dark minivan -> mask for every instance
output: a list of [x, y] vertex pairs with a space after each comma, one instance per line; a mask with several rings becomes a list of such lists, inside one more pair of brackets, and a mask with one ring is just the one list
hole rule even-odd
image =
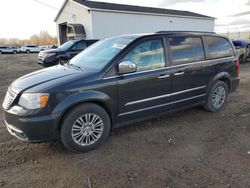
[[111, 129], [145, 119], [157, 116], [163, 113], [199, 105], [203, 105], [208, 110], [214, 112], [221, 110], [227, 99], [228, 94], [236, 90], [239, 84], [239, 66], [233, 45], [227, 38], [211, 33], [179, 32], [157, 32], [159, 33], [117, 36], [100, 41], [88, 48], [72, 59], [69, 63], [52, 67], [31, 73], [16, 80], [10, 85], [3, 103], [5, 121], [9, 133], [24, 141], [33, 142], [40, 142], [55, 139], [60, 137], [65, 146], [72, 151], [82, 152], [92, 150], [104, 142], [107, 138]]
[[62, 63], [64, 63], [71, 59], [76, 55], [89, 46], [98, 41], [99, 40], [89, 40], [79, 39], [77, 40], [71, 40], [67, 42], [55, 49], [46, 50], [42, 51], [38, 54], [38, 64], [43, 65], [41, 66], [47, 67], [55, 65], [61, 62]]

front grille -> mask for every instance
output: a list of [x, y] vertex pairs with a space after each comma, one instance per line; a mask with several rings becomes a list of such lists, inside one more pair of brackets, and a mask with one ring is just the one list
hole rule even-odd
[[8, 110], [16, 97], [18, 95], [16, 94], [12, 91], [11, 90], [10, 88], [9, 88], [6, 94], [5, 98], [3, 102], [3, 108], [7, 110], [7, 108]]
[[40, 52], [38, 56], [39, 59], [43, 59], [45, 55], [45, 53], [44, 52]]

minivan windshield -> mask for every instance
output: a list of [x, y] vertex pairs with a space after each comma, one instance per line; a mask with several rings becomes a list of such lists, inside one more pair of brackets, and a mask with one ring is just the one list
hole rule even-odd
[[123, 49], [130, 43], [138, 37], [139, 36], [133, 35], [129, 36], [122, 36], [109, 38], [98, 42], [87, 48], [79, 54], [72, 59], [71, 60], [69, 64], [70, 65], [74, 65], [84, 70], [90, 70], [88, 71], [98, 72], [102, 70], [109, 62], [111, 60]]
[[75, 41], [71, 40], [72, 41], [69, 41], [65, 43], [58, 47], [58, 49], [63, 50], [68, 50], [71, 46], [75, 44]]

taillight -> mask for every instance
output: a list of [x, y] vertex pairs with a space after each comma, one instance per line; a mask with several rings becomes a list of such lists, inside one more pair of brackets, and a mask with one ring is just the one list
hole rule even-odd
[[238, 77], [240, 73], [240, 63], [238, 59], [236, 62], [235, 60], [236, 66], [236, 73]]

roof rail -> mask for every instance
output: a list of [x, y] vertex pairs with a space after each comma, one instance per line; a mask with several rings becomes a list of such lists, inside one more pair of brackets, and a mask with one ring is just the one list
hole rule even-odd
[[204, 33], [213, 34], [217, 34], [214, 32], [200, 31], [158, 31], [155, 33]]

